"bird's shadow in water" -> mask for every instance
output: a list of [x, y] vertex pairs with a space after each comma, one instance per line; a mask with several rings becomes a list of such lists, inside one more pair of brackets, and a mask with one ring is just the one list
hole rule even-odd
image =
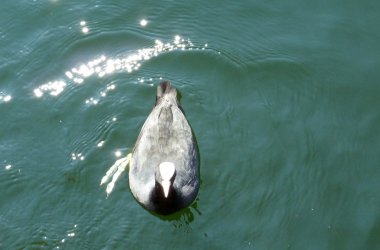
[[201, 211], [198, 208], [198, 204], [199, 198], [196, 198], [195, 202], [191, 205], [190, 206], [170, 215], [160, 215], [150, 211], [149, 212], [153, 215], [164, 221], [172, 222], [174, 227], [180, 229], [184, 229], [187, 231], [191, 231], [191, 227], [190, 226], [192, 222], [193, 222], [195, 218], [194, 213], [195, 212], [200, 216], [202, 215]]

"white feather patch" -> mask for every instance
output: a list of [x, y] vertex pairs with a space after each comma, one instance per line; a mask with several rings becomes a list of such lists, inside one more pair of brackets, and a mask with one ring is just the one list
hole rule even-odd
[[159, 170], [163, 181], [169, 181], [173, 176], [175, 172], [175, 165], [171, 162], [162, 162], [159, 166]]

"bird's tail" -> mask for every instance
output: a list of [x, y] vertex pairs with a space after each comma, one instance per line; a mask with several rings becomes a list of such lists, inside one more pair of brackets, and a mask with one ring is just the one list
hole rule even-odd
[[160, 100], [160, 99], [164, 97], [165, 95], [169, 95], [171, 97], [168, 99], [175, 101], [176, 104], [177, 102], [177, 92], [175, 88], [173, 87], [169, 81], [165, 81], [161, 83], [160, 84], [157, 88], [156, 105]]

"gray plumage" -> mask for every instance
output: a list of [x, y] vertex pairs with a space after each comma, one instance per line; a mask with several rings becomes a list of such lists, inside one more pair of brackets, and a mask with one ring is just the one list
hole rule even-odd
[[[177, 90], [168, 82], [163, 82], [158, 86], [157, 91], [156, 104], [146, 120], [142, 128], [132, 153], [132, 157], [129, 172], [129, 181], [131, 192], [139, 203], [150, 210], [160, 214], [168, 214], [173, 213], [189, 205], [193, 202], [197, 195], [199, 187], [199, 175], [198, 170], [199, 160], [196, 145], [191, 128], [180, 107], [177, 97]], [[161, 183], [161, 178], [159, 169], [159, 165], [164, 162], [174, 163], [175, 169], [175, 173], [171, 181], [172, 185], [170, 187], [168, 196], [165, 197]]]

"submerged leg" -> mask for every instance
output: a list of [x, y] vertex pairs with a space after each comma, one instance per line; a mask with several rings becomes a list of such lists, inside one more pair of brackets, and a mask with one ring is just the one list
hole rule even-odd
[[[107, 196], [111, 193], [115, 184], [121, 173], [125, 171], [130, 162], [132, 154], [128, 154], [127, 156], [116, 161], [110, 168], [103, 177], [101, 181], [100, 185], [102, 185], [107, 182], [109, 182], [107, 186], [106, 190]], [[110, 183], [109, 181], [112, 175], [112, 179]]]

